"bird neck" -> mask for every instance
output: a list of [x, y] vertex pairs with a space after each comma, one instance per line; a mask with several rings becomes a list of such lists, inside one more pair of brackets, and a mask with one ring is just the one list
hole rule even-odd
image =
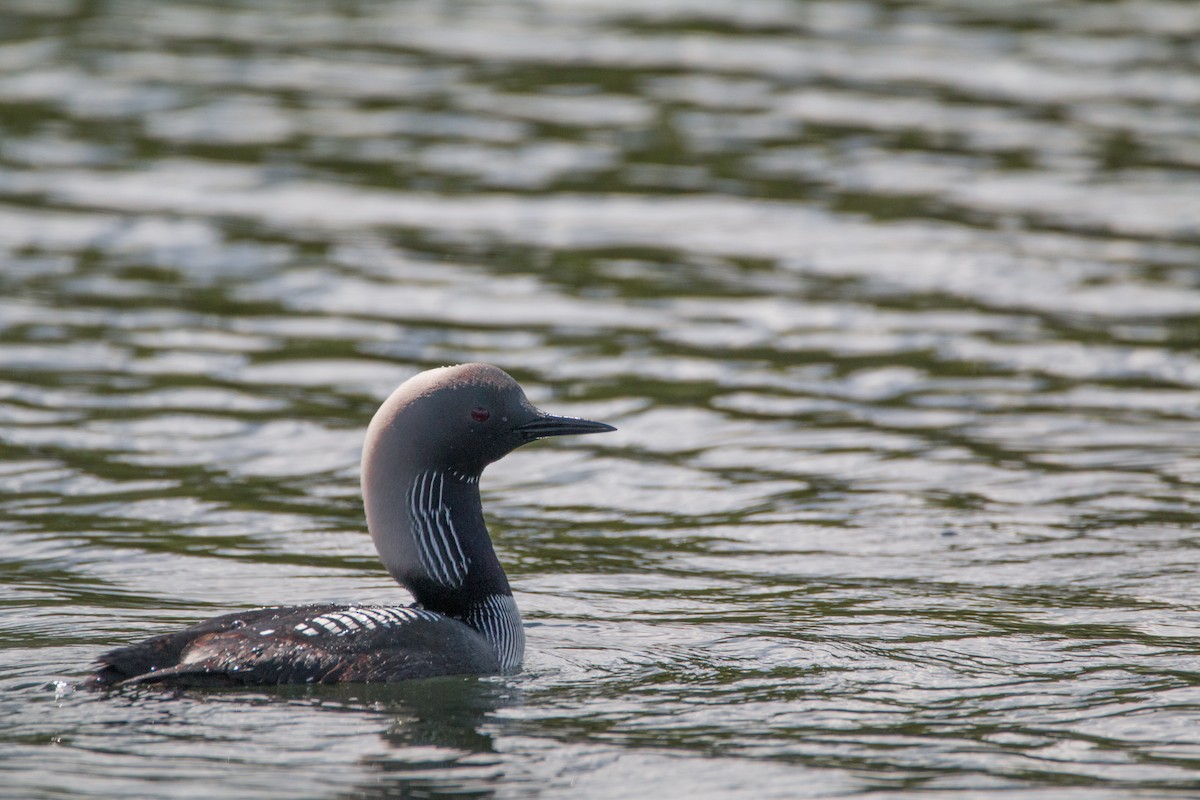
[[365, 473], [363, 486], [368, 525], [384, 566], [396, 580], [410, 590], [421, 607], [466, 621], [472, 609], [494, 596], [511, 596], [511, 589], [494, 550], [483, 517], [477, 477], [449, 468], [427, 468]]
[[522, 662], [525, 648], [525, 638], [520, 613], [511, 594], [493, 594], [472, 605], [463, 621], [487, 638], [495, 649], [502, 673], [508, 674], [517, 670]]

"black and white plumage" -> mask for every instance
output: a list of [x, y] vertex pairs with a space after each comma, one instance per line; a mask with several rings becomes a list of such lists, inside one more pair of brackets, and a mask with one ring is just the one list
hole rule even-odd
[[415, 597], [413, 606], [333, 605], [264, 608], [215, 617], [181, 631], [161, 635], [105, 653], [85, 685], [103, 687], [143, 684], [220, 685], [362, 682], [388, 682], [439, 675], [512, 673], [519, 669], [526, 647], [520, 615], [484, 523], [478, 485], [483, 468], [520, 446], [543, 437], [614, 430], [604, 423], [545, 414], [532, 406], [517, 383], [500, 369], [482, 363], [426, 371], [405, 382], [385, 401], [369, 425], [363, 451], [362, 487], [369, 531], [387, 571]]

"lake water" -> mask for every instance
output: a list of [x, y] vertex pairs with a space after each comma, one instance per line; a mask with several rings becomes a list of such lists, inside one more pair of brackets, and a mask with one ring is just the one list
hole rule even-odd
[[[526, 2], [220, 2], [0, 0], [0, 796], [16, 798], [556, 798], [1152, 798], [1200, 795], [1200, 3], [1188, 2], [537, 0]], [[424, 368], [473, 359], [505, 367], [544, 409], [612, 422], [619, 433], [529, 446], [489, 469], [482, 484], [490, 527], [529, 627], [526, 669], [516, 677], [280, 690], [97, 695], [73, 688], [102, 650], [241, 607], [326, 601], [408, 602], [379, 566], [364, 525], [357, 482], [360, 439], [375, 407], [400, 381]]]

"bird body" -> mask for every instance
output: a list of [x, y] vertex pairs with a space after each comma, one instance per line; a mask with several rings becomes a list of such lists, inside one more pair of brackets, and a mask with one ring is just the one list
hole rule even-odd
[[223, 686], [305, 683], [388, 682], [445, 674], [493, 674], [501, 672], [501, 662], [492, 644], [477, 630], [456, 619], [411, 606], [361, 606], [317, 605], [298, 607], [264, 608], [218, 616], [177, 632], [160, 635], [104, 654], [101, 669], [90, 679], [97, 685], [171, 684]]
[[362, 487], [368, 527], [385, 568], [417, 601], [410, 606], [328, 605], [266, 608], [218, 616], [178, 632], [161, 635], [105, 653], [86, 684], [95, 688], [141, 684], [214, 685], [363, 682], [389, 682], [440, 675], [513, 673], [519, 669], [526, 645], [520, 615], [484, 523], [478, 480], [485, 467], [523, 444], [549, 436], [611, 431], [607, 424], [545, 414], [531, 405], [518, 384], [500, 369], [483, 364], [469, 364], [426, 371], [404, 382], [383, 404], [370, 422], [363, 450]]

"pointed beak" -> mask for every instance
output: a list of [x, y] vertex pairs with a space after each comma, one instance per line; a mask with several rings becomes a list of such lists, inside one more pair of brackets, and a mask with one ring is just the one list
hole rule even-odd
[[616, 427], [603, 423], [579, 418], [541, 414], [530, 421], [517, 426], [513, 430], [529, 441], [554, 436], [585, 434], [615, 431]]

